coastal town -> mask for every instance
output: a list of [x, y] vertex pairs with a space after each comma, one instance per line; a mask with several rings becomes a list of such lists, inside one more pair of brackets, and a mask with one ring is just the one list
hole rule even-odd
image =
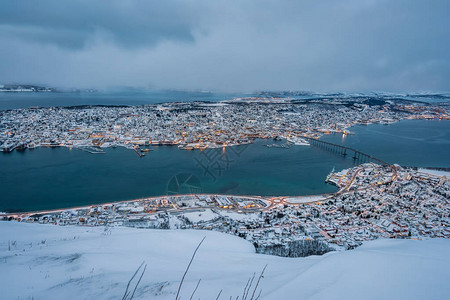
[[334, 250], [354, 249], [365, 241], [381, 238], [407, 238], [420, 239], [432, 237], [449, 238], [450, 180], [444, 175], [436, 175], [396, 165], [391, 165], [362, 152], [319, 140], [322, 135], [331, 133], [352, 134], [348, 128], [354, 125], [389, 124], [405, 119], [450, 119], [450, 106], [440, 103], [432, 104], [415, 101], [377, 99], [364, 97], [297, 100], [292, 95], [262, 94], [257, 97], [240, 98], [219, 102], [181, 102], [139, 106], [94, 106], [31, 108], [0, 111], [0, 147], [3, 152], [22, 151], [39, 147], [65, 147], [81, 149], [94, 154], [103, 153], [103, 147], [124, 147], [132, 149], [141, 157], [157, 145], [176, 145], [182, 150], [205, 150], [253, 143], [257, 139], [285, 140], [291, 145], [312, 145], [325, 148], [343, 156], [352, 153], [355, 167], [330, 174], [323, 180], [338, 187], [338, 191], [332, 194], [295, 197], [269, 197], [199, 194], [194, 189], [188, 195], [179, 195], [176, 191], [165, 196], [94, 205], [83, 207], [36, 212], [1, 214], [0, 219], [60, 225], [105, 226], [105, 232], [116, 226], [162, 229], [193, 229], [214, 230], [236, 235], [253, 243], [257, 252], [292, 257], [321, 254]]
[[297, 100], [293, 97], [279, 98], [277, 94], [269, 96], [264, 94], [258, 97], [240, 98], [219, 102], [181, 102], [139, 106], [91, 106], [39, 108], [35, 107], [0, 111], [0, 150], [4, 152], [21, 151], [38, 147], [65, 147], [81, 149], [96, 154], [105, 152], [101, 149], [111, 147], [126, 147], [135, 150], [140, 157], [144, 156], [151, 146], [162, 145], [175, 145], [185, 150], [216, 148], [252, 143], [256, 139], [282, 139], [296, 145], [309, 145], [304, 137], [319, 138], [324, 134], [336, 133], [351, 134], [349, 127], [359, 124], [367, 125], [372, 123], [391, 124], [403, 119], [450, 119], [450, 106], [441, 103], [433, 104], [415, 101], [390, 100], [366, 97], [346, 98], [326, 98], [303, 100]]
[[333, 194], [326, 195], [295, 197], [257, 197], [222, 195], [206, 195], [200, 194], [165, 196], [67, 209], [22, 213], [0, 214], [1, 220], [60, 225], [95, 226], [104, 226], [106, 235], [114, 227], [121, 226], [160, 229], [190, 229], [213, 230], [239, 236], [253, 243], [257, 252], [282, 256], [294, 257], [325, 253], [329, 251], [354, 249], [366, 241], [382, 238], [417, 239], [436, 238], [450, 238], [450, 179], [444, 175], [437, 175], [420, 170], [407, 169], [397, 165], [381, 165], [373, 163], [365, 163], [349, 169], [330, 173], [326, 180], [339, 187], [339, 191]]

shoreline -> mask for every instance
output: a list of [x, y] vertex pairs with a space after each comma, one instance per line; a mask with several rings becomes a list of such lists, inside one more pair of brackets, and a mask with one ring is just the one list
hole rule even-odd
[[[450, 121], [450, 119], [445, 118], [418, 116], [413, 115], [398, 120], [394, 120], [384, 123], [382, 121], [365, 123], [361, 123], [348, 124], [341, 129], [318, 130], [318, 133], [307, 135], [291, 135], [291, 134], [276, 136], [272, 136], [256, 134], [250, 137], [248, 141], [230, 144], [211, 144], [207, 145], [202, 143], [188, 143], [175, 140], [167, 140], [153, 141], [149, 140], [148, 143], [129, 142], [119, 143], [108, 142], [100, 145], [90, 144], [68, 144], [62, 143], [58, 144], [46, 143], [35, 144], [31, 147], [25, 146], [25, 148], [18, 150], [17, 147], [21, 145], [20, 143], [15, 144], [11, 150], [6, 151], [1, 147], [0, 152], [9, 153], [15, 151], [24, 152], [26, 149], [31, 150], [38, 148], [63, 148], [83, 150], [90, 147], [101, 150], [121, 147], [130, 150], [140, 150], [140, 147], [175, 146], [180, 150], [184, 150], [188, 151], [195, 150], [217, 149], [231, 147], [253, 144], [255, 140], [276, 140], [279, 138], [287, 143], [297, 146], [309, 146], [309, 143], [305, 139], [312, 139], [321, 140], [322, 137], [333, 134], [351, 135], [355, 134], [350, 129], [355, 126], [386, 125], [390, 125], [398, 123], [405, 120], [413, 120]], [[98, 154], [103, 152], [94, 153], [90, 152], [92, 154]]]
[[[155, 196], [125, 200], [78, 206], [71, 207], [19, 212], [0, 212], [0, 217], [22, 216], [26, 216], [58, 213], [66, 211], [89, 209], [96, 207], [107, 206], [113, 206], [123, 204], [128, 204], [136, 202], [140, 202], [161, 200], [165, 200], [169, 198], [178, 198], [189, 197], [198, 199], [200, 196], [213, 198], [218, 197], [259, 200], [265, 202], [266, 206], [262, 209], [268, 210], [280, 204], [295, 205], [293, 206], [312, 204], [317, 203], [331, 199], [349, 191], [358, 173], [353, 174], [352, 181], [345, 185], [341, 185], [329, 179], [330, 175], [339, 173], [331, 172], [325, 179], [326, 183], [336, 186], [339, 190], [333, 193], [329, 193], [306, 195], [289, 195], [281, 196], [277, 195], [271, 196], [245, 195], [220, 194], [214, 193], [177, 194], [171, 195], [165, 195]], [[396, 173], [394, 164], [388, 166]], [[427, 175], [440, 178], [440, 176], [433, 174], [427, 174]], [[382, 182], [377, 185], [387, 184], [387, 182]], [[395, 177], [393, 177], [389, 182], [395, 180]], [[199, 208], [206, 208], [204, 207], [196, 207]]]
[[[334, 193], [330, 193], [306, 195], [286, 195], [282, 196], [276, 195], [270, 196], [248, 195], [236, 195], [228, 194], [206, 193], [184, 194], [163, 195], [132, 199], [109, 202], [97, 203], [93, 203], [85, 205], [51, 209], [25, 211], [21, 212], [14, 212], [0, 211], [0, 217], [19, 215], [22, 216], [49, 214], [75, 210], [90, 209], [94, 207], [124, 204], [128, 204], [141, 201], [148, 201], [171, 198], [194, 197], [204, 196], [209, 197], [227, 197], [251, 199], [255, 199], [267, 202], [272, 202], [269, 200], [275, 200], [283, 199], [283, 203], [290, 205], [300, 205], [311, 204], [324, 201], [330, 199], [348, 191], [349, 186], [340, 187], [336, 182], [328, 180], [329, 175], [338, 173], [331, 172], [327, 177], [326, 182], [339, 188], [339, 190]], [[426, 171], [433, 171], [433, 169], [418, 167], [407, 167], [411, 169], [417, 169], [416, 172], [440, 179], [445, 178], [450, 178], [450, 172], [444, 171], [438, 173]], [[269, 209], [271, 204], [269, 204], [265, 209]], [[395, 169], [394, 165], [390, 165], [391, 168]], [[272, 201], [276, 203], [282, 203], [277, 201]], [[310, 201], [303, 201], [308, 199]]]
[[[266, 201], [270, 201], [267, 199], [282, 198], [306, 198], [332, 196], [335, 194], [301, 195], [303, 196], [268, 196], [246, 195], [241, 195], [206, 193], [197, 193], [195, 194], [186, 194], [164, 195], [147, 197], [128, 200], [125, 200], [110, 202], [94, 204], [64, 208], [49, 209], [43, 210], [38, 210], [19, 212], [0, 212], [0, 217], [15, 215], [30, 215], [39, 214], [56, 213], [66, 211], [76, 210], [83, 209], [88, 209], [97, 206], [106, 206], [122, 204], [127, 204], [135, 202], [144, 201], [149, 201], [161, 199], [166, 199], [171, 197], [175, 198], [190, 197], [206, 196], [211, 197], [229, 197], [261, 200]], [[318, 201], [310, 201], [313, 203]], [[305, 203], [310, 203], [308, 202], [302, 202]]]

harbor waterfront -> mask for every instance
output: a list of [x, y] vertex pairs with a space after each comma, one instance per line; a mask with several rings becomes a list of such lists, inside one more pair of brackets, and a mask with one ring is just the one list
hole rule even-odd
[[[60, 148], [38, 148], [21, 152], [16, 151], [0, 154], [0, 188], [2, 192], [0, 211], [29, 211], [70, 207], [126, 200], [171, 194], [202, 193], [271, 196], [313, 195], [336, 192], [337, 188], [324, 182], [331, 169], [340, 170], [353, 166], [351, 157], [345, 157], [311, 146], [294, 146], [284, 147], [286, 141], [257, 140], [254, 144], [217, 149], [182, 151], [176, 147], [164, 146], [153, 146], [146, 156], [140, 159], [133, 151], [126, 148], [104, 149], [105, 154], [92, 154], [78, 149]], [[353, 147], [389, 162], [408, 166], [431, 167], [449, 167], [449, 121], [404, 120], [391, 125], [382, 125], [376, 124], [352, 127], [353, 135], [332, 134], [323, 136], [324, 140]], [[222, 164], [206, 163], [210, 157], [222, 158]], [[190, 178], [191, 182], [183, 185], [178, 182]], [[399, 149], [400, 157], [396, 155], [394, 149]], [[277, 145], [280, 147], [266, 147], [266, 145]]]
[[[352, 161], [306, 146], [294, 146], [287, 148], [265, 147], [266, 143], [282, 145], [286, 142], [259, 140], [253, 144], [226, 148], [224, 157], [221, 149], [215, 149], [184, 151], [172, 146], [156, 146], [144, 157], [140, 158], [131, 150], [119, 147], [114, 149], [105, 149], [105, 154], [92, 154], [78, 149], [58, 148], [38, 148], [24, 152], [0, 153], [0, 183], [3, 196], [0, 205], [0, 211], [24, 211], [68, 207], [162, 195], [191, 192], [171, 184], [171, 179], [180, 178], [185, 174], [190, 174], [198, 180], [194, 185], [200, 189], [195, 192], [246, 195], [296, 195], [330, 193], [338, 190], [333, 186], [325, 183], [324, 180], [333, 167], [340, 169], [352, 166]], [[228, 160], [220, 166], [211, 162], [208, 167], [206, 155]]]

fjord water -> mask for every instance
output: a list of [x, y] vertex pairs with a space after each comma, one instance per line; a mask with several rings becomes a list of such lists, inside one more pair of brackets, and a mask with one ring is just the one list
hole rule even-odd
[[338, 169], [350, 167], [352, 162], [330, 153], [318, 151], [308, 146], [294, 146], [288, 149], [282, 148], [270, 148], [263, 146], [274, 141], [258, 141], [254, 144], [232, 148], [201, 151], [188, 151], [180, 150], [176, 147], [165, 146], [155, 147], [145, 157], [139, 158], [134, 151], [122, 148], [107, 149], [105, 154], [91, 154], [77, 149], [57, 148], [39, 148], [22, 152], [4, 153], [0, 155], [0, 188], [1, 192], [0, 211], [25, 211], [76, 206], [133, 199], [143, 197], [189, 192], [181, 187], [177, 190], [176, 179], [181, 184], [188, 174], [193, 176], [188, 182], [199, 188], [197, 192], [246, 195], [294, 195], [328, 193], [336, 191], [336, 187], [326, 184], [324, 179], [334, 166]]
[[391, 164], [395, 163], [405, 166], [450, 168], [450, 120], [403, 120], [390, 125], [372, 124], [368, 126], [362, 125], [355, 126], [349, 129], [355, 134], [346, 136], [338, 135], [326, 135], [322, 137], [322, 140], [353, 148], [372, 155]]
[[[134, 151], [122, 148], [106, 149], [106, 154], [92, 154], [75, 149], [59, 148], [39, 148], [22, 152], [0, 153], [0, 211], [26, 211], [77, 206], [133, 199], [151, 196], [195, 192], [246, 195], [305, 195], [335, 192], [337, 187], [326, 184], [324, 180], [333, 167], [338, 170], [350, 167], [354, 164], [350, 157], [346, 158], [320, 149], [306, 146], [293, 146], [289, 148], [264, 147], [268, 144], [285, 144], [268, 140], [260, 140], [251, 145], [202, 151], [184, 151], [174, 147], [164, 146], [154, 147], [144, 158], [139, 158]], [[348, 146], [376, 156], [390, 163], [398, 163], [402, 165], [429, 167], [450, 167], [450, 121], [405, 120], [391, 125], [382, 125], [356, 126], [350, 129], [356, 134], [344, 137], [340, 135], [326, 135], [323, 139]]]

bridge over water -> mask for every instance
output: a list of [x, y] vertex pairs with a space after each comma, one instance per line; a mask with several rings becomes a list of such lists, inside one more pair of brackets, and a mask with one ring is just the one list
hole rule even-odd
[[311, 145], [316, 147], [322, 149], [344, 156], [353, 155], [351, 156], [355, 163], [375, 162], [376, 163], [387, 166], [390, 166], [390, 164], [386, 162], [371, 155], [362, 152], [353, 148], [348, 147], [328, 142], [313, 138], [307, 137], [301, 137], [308, 141]]

